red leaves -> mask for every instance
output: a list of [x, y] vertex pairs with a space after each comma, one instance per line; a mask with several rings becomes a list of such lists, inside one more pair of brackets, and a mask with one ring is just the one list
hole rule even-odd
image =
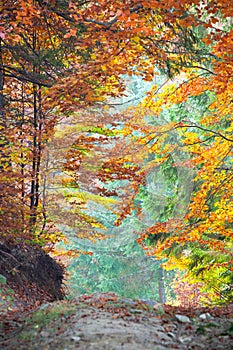
[[98, 173], [99, 178], [104, 182], [118, 180], [131, 180], [136, 178], [139, 167], [125, 163], [123, 159], [115, 159], [117, 160], [112, 159], [105, 162], [101, 168]]
[[181, 276], [179, 280], [178, 277], [173, 283], [173, 288], [176, 294], [177, 301], [179, 305], [179, 306], [187, 308], [197, 308], [201, 306], [201, 298], [202, 298], [204, 294], [200, 291], [200, 289], [202, 285], [201, 283], [191, 284], [182, 281]]

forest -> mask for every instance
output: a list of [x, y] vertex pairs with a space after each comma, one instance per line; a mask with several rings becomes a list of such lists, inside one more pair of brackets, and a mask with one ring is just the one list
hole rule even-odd
[[[233, 118], [233, 6], [230, 0], [150, 0], [146, 1], [90, 0], [2, 0], [0, 4], [0, 264], [0, 291], [17, 290], [31, 303], [35, 294], [47, 300], [62, 299], [71, 289], [74, 294], [101, 292], [114, 292], [125, 297], [151, 299], [172, 304], [195, 307], [232, 304], [233, 298]], [[62, 286], [64, 275], [68, 281], [66, 287]]]

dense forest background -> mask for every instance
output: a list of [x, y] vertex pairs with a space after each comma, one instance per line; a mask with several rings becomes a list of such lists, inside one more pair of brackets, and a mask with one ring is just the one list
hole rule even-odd
[[[0, 33], [0, 182], [1, 268], [0, 273], [4, 274], [4, 264], [15, 246], [22, 266], [24, 253], [31, 246], [39, 247], [68, 267], [69, 289], [74, 293], [91, 293], [95, 291], [114, 291], [126, 297], [151, 299], [197, 305], [230, 303], [232, 299], [233, 274], [232, 225], [233, 212], [232, 189], [232, 129], [233, 52], [232, 3], [226, 0], [163, 2], [155, 0], [147, 1], [81, 1], [5, 0], [1, 2]], [[20, 273], [17, 264], [8, 268], [7, 275]]]

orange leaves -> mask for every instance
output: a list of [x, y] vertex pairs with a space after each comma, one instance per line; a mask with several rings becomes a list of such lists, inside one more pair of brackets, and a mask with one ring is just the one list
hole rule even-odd
[[[15, 208], [11, 212], [15, 221], [14, 228], [27, 217], [31, 198], [27, 193], [29, 186], [34, 187], [37, 175], [36, 194], [43, 193], [40, 187], [40, 161], [32, 163], [48, 141], [58, 120], [64, 118], [64, 124], [71, 122], [70, 114], [74, 114], [75, 124], [93, 125], [97, 128], [76, 129], [69, 133], [63, 130], [56, 144], [58, 151], [54, 151], [53, 178], [59, 185], [48, 204], [52, 218], [62, 225], [67, 219], [67, 225], [72, 226], [79, 237], [84, 238], [101, 239], [104, 226], [85, 212], [88, 201], [96, 203], [110, 210], [116, 203], [110, 200], [113, 195], [121, 200], [116, 218], [118, 224], [133, 211], [140, 213], [135, 201], [139, 188], [145, 186], [146, 176], [162, 166], [169, 172], [166, 162], [179, 152], [184, 158], [174, 157], [171, 167], [177, 168], [176, 174], [172, 171], [165, 202], [172, 212], [172, 182], [177, 186], [185, 186], [187, 182], [183, 175], [178, 184], [176, 177], [189, 167], [195, 170], [194, 189], [187, 211], [181, 219], [165, 216], [145, 231], [137, 241], [142, 244], [152, 236], [157, 244], [150, 253], [165, 257], [175, 247], [180, 257], [186, 247], [200, 247], [230, 254], [228, 243], [232, 237], [232, 161], [232, 94], [233, 90], [232, 73], [233, 32], [218, 13], [229, 18], [233, 8], [229, 1], [210, 1], [207, 5], [196, 0], [180, 1], [115, 1], [103, 0], [81, 4], [77, 1], [69, 2], [69, 8], [64, 8], [62, 2], [20, 1], [16, 2], [6, 1], [0, 29], [0, 36], [3, 40], [3, 68], [5, 85], [3, 90], [8, 110], [13, 112], [5, 121], [7, 143], [14, 142], [14, 149], [5, 148], [8, 163], [3, 159], [4, 169], [12, 167], [5, 175], [12, 183], [5, 190], [11, 201], [4, 200], [4, 213], [15, 200]], [[103, 112], [105, 104], [114, 104], [113, 98], [127, 94], [124, 78], [139, 74], [145, 81], [156, 81], [143, 100], [135, 109], [127, 109], [115, 116]], [[191, 99], [201, 97], [206, 91], [206, 108], [196, 115]], [[208, 34], [199, 42], [205, 31], [200, 27], [205, 15]], [[54, 242], [58, 237], [57, 233], [52, 231], [44, 238]], [[169, 77], [160, 84], [159, 70], [166, 72]], [[176, 105], [184, 105], [183, 111], [178, 107], [169, 120], [169, 111]], [[104, 124], [110, 126], [111, 132], [100, 130]], [[45, 193], [42, 208], [39, 213], [45, 214]], [[118, 191], [113, 185], [118, 180], [121, 184]], [[183, 199], [177, 196], [177, 208]], [[181, 265], [188, 265], [188, 259], [183, 259]], [[80, 184], [86, 188], [86, 192], [78, 189]], [[47, 91], [36, 87], [45, 84]], [[13, 198], [12, 186], [17, 192]], [[60, 145], [66, 140], [63, 150]], [[113, 133], [113, 123], [117, 128]], [[112, 186], [104, 187], [106, 182]]]
[[102, 182], [103, 181], [123, 180], [132, 179], [136, 179], [137, 177], [137, 172], [139, 169], [139, 167], [134, 165], [125, 163], [125, 162], [124, 158], [121, 158], [117, 159], [112, 159], [105, 162], [99, 171], [98, 175]]
[[[232, 221], [232, 198], [233, 194], [232, 177], [232, 133], [233, 129], [232, 116], [233, 109], [232, 98], [233, 87], [232, 82], [232, 30], [222, 32], [213, 28], [221, 22], [220, 18], [216, 19], [211, 16], [208, 20], [207, 27], [212, 28], [211, 33], [203, 41], [207, 44], [212, 46], [212, 64], [211, 68], [192, 62], [192, 69], [186, 69], [176, 80], [174, 85], [169, 81], [159, 88], [155, 85], [136, 111], [143, 117], [154, 116], [154, 121], [159, 119], [159, 115], [170, 108], [175, 104], [184, 104], [187, 108], [184, 120], [173, 125], [168, 123], [164, 126], [154, 127], [141, 125], [132, 120], [132, 124], [128, 123], [125, 133], [130, 137], [130, 131], [142, 132], [136, 137], [132, 137], [132, 141], [140, 144], [141, 159], [145, 159], [151, 152], [161, 159], [153, 160], [144, 165], [143, 169], [145, 173], [152, 170], [159, 162], [163, 163], [167, 155], [171, 155], [176, 147], [181, 149], [186, 154], [188, 159], [176, 163], [175, 166], [185, 167], [189, 166], [195, 169], [196, 174], [194, 188], [187, 211], [182, 220], [172, 224], [169, 218], [163, 222], [158, 222], [142, 233], [138, 241], [147, 251], [149, 255], [170, 259], [171, 254], [174, 250], [181, 261], [183, 251], [188, 247], [191, 249], [190, 254], [198, 247], [202, 252], [211, 251], [216, 258], [216, 264], [211, 265], [211, 271], [218, 273], [217, 268], [226, 269], [226, 264], [220, 259], [228, 259], [232, 253], [232, 243], [233, 233], [231, 225]], [[192, 109], [192, 97], [198, 98], [205, 94], [208, 98], [205, 111], [197, 117]], [[179, 136], [172, 146], [168, 136], [175, 129]], [[179, 22], [183, 26], [189, 26], [194, 19], [190, 17]], [[217, 12], [217, 5], [205, 10], [213, 14]], [[188, 259], [183, 263], [183, 268], [188, 268]], [[156, 244], [151, 247], [146, 246], [150, 241]], [[180, 115], [172, 116], [176, 120], [181, 120]], [[222, 4], [218, 3], [222, 9]]]
[[77, 33], [77, 29], [73, 29], [71, 28], [64, 36], [65, 39], [69, 39], [71, 37], [75, 37]]

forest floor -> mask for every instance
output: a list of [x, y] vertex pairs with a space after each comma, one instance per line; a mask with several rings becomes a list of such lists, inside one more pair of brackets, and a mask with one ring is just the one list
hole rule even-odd
[[120, 297], [113, 293], [96, 293], [90, 296], [84, 295], [71, 300], [66, 300], [51, 302], [45, 302], [33, 309], [14, 304], [4, 298], [4, 308], [0, 308], [2, 315], [0, 337], [0, 348], [10, 350], [22, 349], [29, 350], [70, 350], [74, 349], [87, 350], [143, 350], [147, 349], [156, 350], [187, 349], [228, 350], [233, 349], [233, 305], [222, 308], [187, 309], [165, 305], [157, 304], [153, 305], [144, 301], [127, 299]]

